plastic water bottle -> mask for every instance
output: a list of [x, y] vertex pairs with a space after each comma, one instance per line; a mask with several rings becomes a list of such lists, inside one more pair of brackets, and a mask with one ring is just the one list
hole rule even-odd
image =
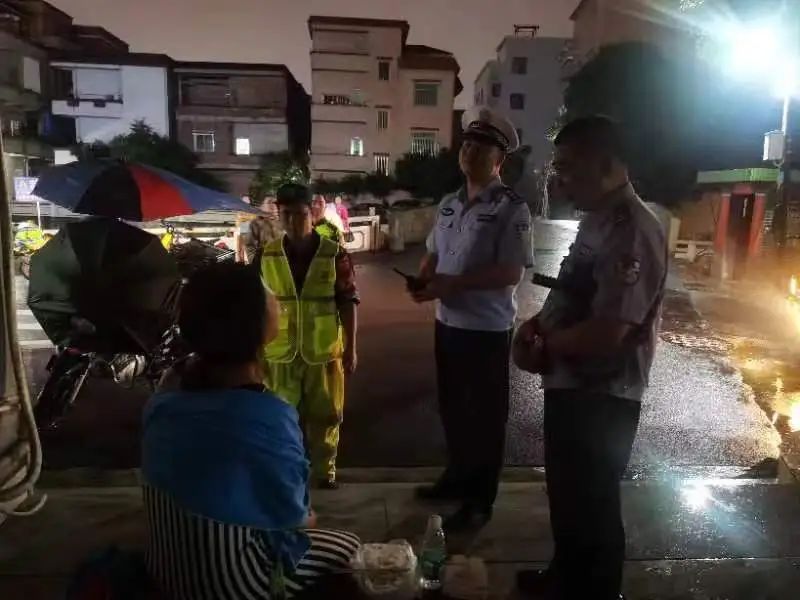
[[421, 587], [425, 590], [438, 590], [442, 587], [441, 572], [447, 557], [446, 542], [442, 524], [442, 517], [438, 515], [431, 515], [428, 521], [427, 529], [420, 554]]

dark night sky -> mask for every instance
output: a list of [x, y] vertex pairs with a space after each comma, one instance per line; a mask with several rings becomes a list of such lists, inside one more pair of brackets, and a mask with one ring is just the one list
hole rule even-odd
[[309, 40], [306, 21], [310, 14], [400, 19], [409, 20], [411, 27], [409, 42], [437, 46], [454, 53], [462, 68], [461, 76], [467, 92], [460, 95], [458, 103], [464, 105], [471, 96], [473, 80], [485, 61], [493, 57], [495, 48], [505, 34], [512, 33], [514, 24], [540, 24], [544, 36], [568, 36], [572, 33], [569, 16], [579, 0], [49, 0], [52, 4], [72, 15], [76, 23], [103, 26], [129, 43], [133, 51], [167, 53], [175, 59], [285, 63], [309, 91], [310, 87]]

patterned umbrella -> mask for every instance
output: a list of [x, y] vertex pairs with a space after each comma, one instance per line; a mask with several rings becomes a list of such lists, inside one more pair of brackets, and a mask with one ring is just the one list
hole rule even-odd
[[42, 173], [33, 192], [36, 196], [76, 213], [117, 218], [131, 221], [144, 222], [213, 210], [258, 213], [257, 209], [230, 195], [203, 187], [188, 181], [172, 173], [148, 165], [108, 161], [80, 161], [50, 168]]

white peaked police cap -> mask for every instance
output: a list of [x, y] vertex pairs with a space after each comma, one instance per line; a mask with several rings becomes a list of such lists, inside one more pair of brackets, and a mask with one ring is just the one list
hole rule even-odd
[[487, 107], [473, 107], [463, 112], [462, 121], [463, 139], [472, 139], [496, 145], [508, 153], [513, 152], [519, 148], [519, 137], [513, 124], [508, 119]]

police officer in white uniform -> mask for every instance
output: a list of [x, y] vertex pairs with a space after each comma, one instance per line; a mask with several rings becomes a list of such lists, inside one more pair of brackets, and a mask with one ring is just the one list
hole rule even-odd
[[521, 368], [542, 373], [545, 392], [545, 454], [547, 485], [555, 547], [554, 557], [547, 572], [524, 571], [517, 576], [520, 589], [532, 596], [562, 600], [610, 600], [619, 598], [625, 554], [625, 539], [620, 506], [620, 482], [628, 464], [639, 419], [641, 398], [648, 383], [667, 271], [667, 242], [660, 222], [636, 194], [628, 179], [620, 133], [614, 123], [603, 117], [588, 117], [568, 123], [557, 136], [554, 166], [561, 186], [573, 202], [587, 213], [541, 313], [522, 326], [514, 342], [514, 359]]
[[418, 489], [418, 496], [425, 499], [453, 499], [462, 501], [462, 507], [444, 523], [449, 531], [482, 526], [490, 519], [504, 457], [505, 432], [509, 401], [509, 351], [516, 314], [515, 291], [527, 268], [533, 264], [531, 218], [527, 204], [502, 183], [499, 173], [506, 156], [518, 147], [518, 137], [512, 123], [486, 108], [467, 111], [463, 119], [464, 139], [459, 156], [460, 167], [465, 176], [465, 185], [457, 192], [444, 198], [440, 205], [435, 224], [427, 240], [427, 251], [418, 277], [426, 286], [412, 294], [416, 302], [437, 301], [435, 340], [439, 406], [448, 449], [448, 467], [435, 485]]

